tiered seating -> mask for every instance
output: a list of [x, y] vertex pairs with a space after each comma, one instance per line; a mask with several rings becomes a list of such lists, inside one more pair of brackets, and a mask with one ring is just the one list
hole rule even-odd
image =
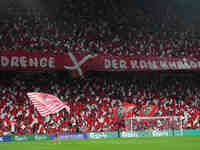
[[[0, 90], [1, 99], [0, 104], [0, 123], [4, 134], [9, 133], [23, 134], [40, 133], [67, 132], [75, 132], [77, 129], [85, 131], [112, 131], [116, 130], [118, 126], [116, 118], [113, 115], [113, 109], [124, 102], [128, 102], [137, 105], [133, 112], [134, 116], [140, 116], [139, 112], [142, 106], [147, 105], [152, 106], [150, 105], [158, 106], [158, 111], [153, 115], [158, 116], [184, 116], [184, 128], [199, 128], [199, 118], [200, 114], [199, 107], [199, 96], [200, 90], [196, 83], [197, 81], [193, 79], [178, 78], [174, 77], [163, 81], [158, 81], [152, 78], [144, 80], [144, 78], [137, 76], [131, 78], [123, 79], [112, 79], [105, 74], [106, 78], [102, 77], [99, 75], [82, 79], [71, 80], [62, 78], [59, 76], [53, 78], [50, 74], [32, 75], [26, 81], [24, 78], [24, 74], [19, 73], [18, 78], [9, 75], [6, 80], [1, 81]], [[42, 118], [25, 94], [31, 91], [36, 91], [50, 93], [58, 97], [71, 107], [71, 111], [70, 115], [64, 109], [57, 114]], [[121, 129], [125, 130], [124, 125]], [[33, 80], [37, 77], [38, 80]]]
[[[129, 19], [126, 15], [126, 8], [121, 6], [116, 2], [110, 0], [106, 1], [96, 2], [88, 0], [81, 2], [68, 0], [61, 7], [57, 7], [59, 11], [54, 12], [54, 17], [38, 16], [28, 13], [23, 16], [16, 16], [1, 23], [0, 28], [0, 46], [1, 50], [17, 50], [22, 49], [30, 51], [36, 51], [60, 53], [71, 51], [73, 52], [88, 53], [96, 53], [104, 55], [124, 55], [133, 56], [150, 57], [154, 56], [161, 57], [166, 57], [199, 56], [199, 48], [198, 35], [193, 34], [190, 30], [180, 30], [180, 26], [172, 22], [168, 18], [169, 24], [164, 23], [159, 26], [151, 13], [148, 14], [140, 8], [134, 9], [134, 13], [138, 17]], [[169, 13], [167, 15], [162, 17], [170, 18]], [[158, 26], [156, 30], [152, 24]], [[136, 19], [134, 24], [132, 19]]]

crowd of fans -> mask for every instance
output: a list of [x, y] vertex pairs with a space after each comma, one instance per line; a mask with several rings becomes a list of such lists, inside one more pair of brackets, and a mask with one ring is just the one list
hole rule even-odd
[[131, 12], [127, 12], [126, 7], [117, 1], [110, 0], [106, 0], [98, 2], [89, 0], [79, 1], [66, 0], [62, 7], [59, 7], [51, 17], [49, 16], [35, 15], [35, 13], [28, 13], [22, 16], [18, 15], [13, 16], [5, 21], [1, 21], [0, 28], [0, 48], [3, 50], [23, 50], [60, 53], [71, 51], [73, 52], [90, 53], [96, 53], [104, 55], [119, 55], [148, 57], [170, 57], [199, 56], [199, 50], [200, 42], [197, 35], [188, 28], [183, 28], [177, 20], [170, 16], [176, 16], [171, 9], [165, 15], [160, 17], [166, 18], [167, 21], [160, 23], [151, 13], [151, 12], [141, 8], [134, 8]]
[[[136, 75], [132, 74], [129, 75], [125, 74], [123, 79], [117, 78], [113, 78], [113, 75], [105, 74], [89, 75], [88, 78], [82, 79], [75, 79], [71, 80], [65, 76], [54, 73], [54, 75], [46, 73], [33, 74], [27, 76], [19, 72], [17, 76], [6, 72], [4, 77], [1, 76], [0, 94], [1, 98], [0, 105], [0, 125], [4, 135], [9, 134], [22, 134], [45, 133], [54, 133], [73, 132], [80, 131], [84, 132], [105, 131], [114, 131], [118, 129], [118, 121], [114, 116], [114, 108], [118, 107], [124, 102], [137, 105], [133, 112], [133, 116], [140, 116], [140, 111], [143, 106], [157, 106], [158, 109], [153, 116], [184, 116], [183, 125], [183, 129], [194, 129], [200, 127], [199, 121], [200, 113], [199, 107], [200, 103], [200, 88], [196, 79], [191, 77], [165, 77], [158, 79], [158, 77], [154, 78], [151, 74], [147, 77], [143, 74]], [[56, 114], [45, 117], [41, 116], [26, 95], [27, 92], [41, 92], [53, 94], [59, 98], [70, 107], [70, 114], [65, 109]], [[125, 122], [120, 129], [122, 130], [126, 130]], [[169, 126], [165, 126], [165, 128], [170, 128]], [[152, 128], [154, 126], [148, 126]]]
[[[124, 79], [118, 78], [114, 78], [112, 74], [105, 73], [89, 76], [83, 79], [70, 79], [58, 73], [15, 73], [1, 72], [0, 77], [0, 122], [1, 132], [5, 135], [13, 134], [54, 133], [82, 131], [83, 132], [106, 131], [113, 131], [117, 129], [119, 125], [118, 121], [114, 116], [114, 109], [125, 102], [137, 105], [133, 112], [133, 116], [139, 116], [142, 106], [157, 106], [158, 108], [154, 115], [157, 116], [184, 116], [183, 128], [188, 129], [200, 128], [200, 88], [197, 84], [197, 78], [189, 77], [166, 76], [162, 78], [156, 76], [140, 74], [123, 75]], [[173, 9], [167, 8], [164, 16], [160, 16], [164, 21], [158, 20], [151, 12], [145, 8], [139, 8], [135, 7], [130, 10], [119, 0], [103, 0], [99, 1], [87, 0], [82, 1], [78, 0], [67, 0], [55, 9], [53, 14], [27, 13], [16, 13], [21, 10], [9, 8], [9, 18], [0, 21], [0, 47], [1, 51], [25, 50], [31, 52], [45, 52], [62, 53], [66, 52], [87, 53], [96, 53], [100, 55], [106, 55], [150, 57], [200, 57], [200, 41], [198, 37], [199, 34], [184, 25], [173, 13]], [[65, 109], [56, 114], [46, 117], [42, 117], [27, 97], [26, 93], [31, 91], [49, 93], [58, 97], [70, 107], [70, 114]], [[126, 123], [123, 123], [122, 130], [126, 130]], [[114, 76], [120, 76], [119, 74], [115, 74]]]

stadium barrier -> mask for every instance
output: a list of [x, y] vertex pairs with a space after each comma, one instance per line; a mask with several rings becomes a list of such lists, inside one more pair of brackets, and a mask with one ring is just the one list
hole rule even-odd
[[11, 137], [11, 141], [35, 141], [46, 140], [50, 140], [50, 136], [52, 135], [46, 134], [33, 134], [29, 135], [12, 135]]
[[159, 136], [173, 136], [172, 132], [168, 130], [157, 131], [155, 130], [148, 130], [144, 131], [137, 131], [131, 132], [133, 131], [122, 132], [120, 133], [120, 137], [124, 138], [133, 137], [149, 137], [147, 136], [151, 137], [154, 136], [152, 137]]
[[94, 139], [109, 138], [114, 138], [118, 137], [118, 133], [116, 132], [89, 132], [91, 133], [86, 133], [88, 134], [88, 138], [90, 139]]
[[[83, 139], [87, 139], [88, 137], [87, 133], [71, 133], [69, 134], [58, 134], [57, 136], [57, 140], [70, 140]], [[53, 140], [54, 139], [54, 135], [49, 137], [51, 138], [49, 139]]]
[[200, 135], [200, 129], [189, 129], [187, 130], [183, 130], [183, 135], [186, 136], [199, 135]]
[[165, 136], [185, 136], [200, 135], [200, 129], [191, 129], [187, 130], [183, 130], [183, 132], [180, 132], [180, 130], [150, 130], [142, 131], [138, 131], [130, 132], [132, 131], [122, 132], [120, 133], [120, 137], [124, 138], [133, 137], [143, 137], [152, 136], [150, 137], [154, 136], [152, 137]]
[[0, 138], [0, 142], [10, 142], [11, 140], [11, 136], [1, 136]]
[[[90, 132], [86, 133], [74, 133], [58, 134], [57, 139], [60, 140], [69, 140], [88, 139], [93, 139], [112, 138], [117, 138], [118, 136], [118, 132]], [[175, 131], [169, 130], [161, 130], [163, 131], [155, 130], [149, 130], [145, 131], [138, 131], [134, 132], [130, 131], [126, 131], [120, 132], [120, 137], [124, 138], [137, 137], [152, 136], [156, 137], [161, 136], [178, 136], [180, 135], [180, 131], [178, 130], [173, 130]], [[34, 141], [49, 140], [53, 140], [55, 136], [54, 134], [32, 134], [30, 135], [18, 135], [4, 136], [0, 136], [0, 142], [21, 141]], [[190, 129], [186, 130], [183, 130], [183, 136], [187, 136], [200, 135], [200, 129]]]

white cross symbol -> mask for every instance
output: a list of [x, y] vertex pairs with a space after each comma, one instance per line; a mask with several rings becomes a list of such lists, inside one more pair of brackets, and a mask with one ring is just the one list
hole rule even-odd
[[84, 75], [83, 74], [81, 67], [85, 62], [92, 58], [96, 57], [97, 55], [94, 56], [90, 55], [85, 56], [83, 59], [78, 62], [74, 55], [70, 52], [68, 52], [68, 56], [69, 55], [71, 59], [74, 64], [74, 66], [64, 66], [65, 69], [72, 70], [77, 70], [80, 75]]

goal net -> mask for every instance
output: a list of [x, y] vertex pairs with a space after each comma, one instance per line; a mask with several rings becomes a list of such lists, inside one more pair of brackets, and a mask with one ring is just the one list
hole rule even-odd
[[121, 136], [124, 137], [134, 137], [153, 136], [182, 136], [183, 134], [183, 117], [175, 116], [168, 116], [164, 117], [134, 117], [125, 119], [125, 128]]

